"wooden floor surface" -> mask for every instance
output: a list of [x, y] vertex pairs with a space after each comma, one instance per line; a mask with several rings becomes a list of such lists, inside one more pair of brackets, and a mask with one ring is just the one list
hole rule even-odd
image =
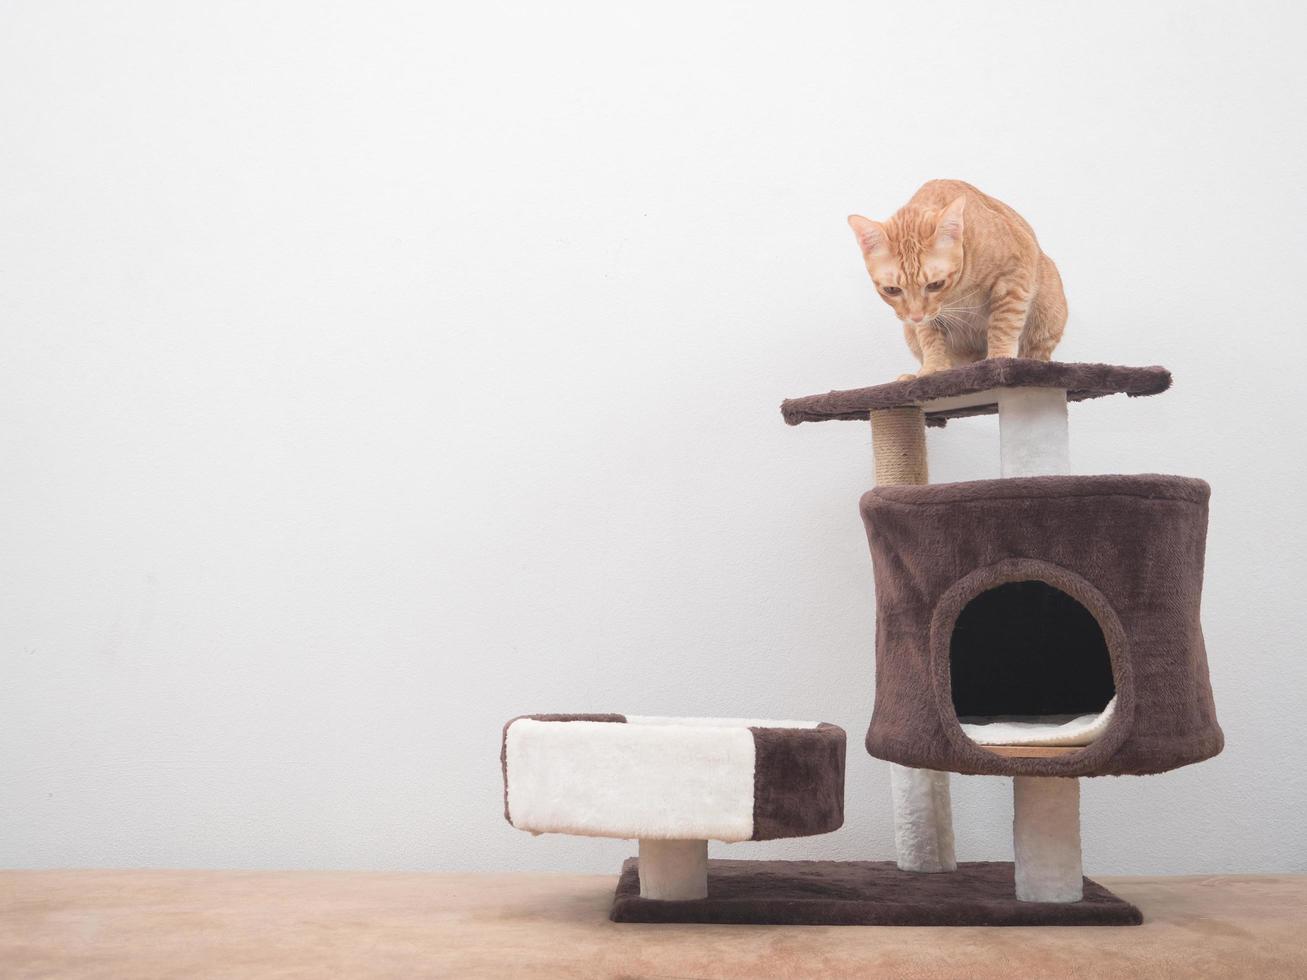
[[17, 872], [0, 872], [0, 977], [147, 978], [265, 977], [638, 978], [1038, 977], [1307, 977], [1307, 876], [1105, 877], [1103, 883], [1142, 908], [1146, 921], [1140, 928], [925, 928], [617, 925], [605, 918], [616, 876], [148, 871]]

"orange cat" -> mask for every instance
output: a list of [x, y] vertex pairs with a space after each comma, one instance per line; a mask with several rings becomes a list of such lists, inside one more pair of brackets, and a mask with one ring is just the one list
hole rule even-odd
[[1057, 266], [1041, 250], [1031, 226], [1011, 208], [962, 181], [934, 179], [919, 189], [907, 204], [883, 224], [854, 214], [848, 220], [858, 239], [869, 274], [881, 295], [903, 322], [906, 342], [922, 366], [917, 375], [903, 375], [904, 380], [989, 357], [1024, 357], [1048, 360], [1061, 338], [1067, 317], [1067, 307]]

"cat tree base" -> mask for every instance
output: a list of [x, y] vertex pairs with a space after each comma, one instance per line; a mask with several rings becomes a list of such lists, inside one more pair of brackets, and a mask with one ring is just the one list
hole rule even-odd
[[1012, 862], [960, 862], [953, 874], [933, 875], [899, 870], [893, 862], [780, 861], [708, 860], [707, 865], [707, 898], [691, 900], [654, 900], [640, 897], [639, 861], [633, 857], [624, 863], [609, 915], [614, 922], [803, 925], [963, 926], [1129, 926], [1143, 923], [1139, 909], [1089, 878], [1083, 879], [1083, 899], [1073, 902], [1030, 902], [1016, 899], [1014, 869]]

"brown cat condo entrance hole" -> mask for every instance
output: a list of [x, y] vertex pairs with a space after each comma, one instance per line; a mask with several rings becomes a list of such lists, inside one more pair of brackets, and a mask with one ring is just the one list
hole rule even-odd
[[1004, 583], [979, 593], [965, 605], [954, 623], [949, 646], [951, 704], [964, 733], [973, 741], [1000, 753], [1015, 751], [1014, 743], [1023, 747], [1048, 747], [1050, 755], [1073, 751], [1071, 747], [1089, 744], [1109, 724], [1116, 691], [1106, 639], [1093, 614], [1073, 597], [1039, 579]]

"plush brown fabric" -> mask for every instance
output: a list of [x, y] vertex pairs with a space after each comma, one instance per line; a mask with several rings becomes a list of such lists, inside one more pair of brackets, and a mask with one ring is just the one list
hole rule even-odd
[[1033, 903], [1016, 900], [1013, 867], [1009, 862], [962, 862], [953, 873], [929, 874], [901, 871], [891, 862], [709, 860], [707, 899], [675, 901], [640, 899], [637, 858], [625, 861], [610, 912], [612, 921], [792, 925], [913, 925], [948, 926], [1139, 925], [1142, 921], [1140, 910], [1086, 877], [1083, 901], [1072, 903]]
[[[1199, 616], [1209, 491], [1205, 482], [1171, 475], [1039, 477], [918, 486], [877, 487], [862, 497], [861, 508], [874, 564], [877, 607], [875, 706], [865, 745], [873, 756], [914, 767], [974, 774], [1074, 776], [1157, 773], [1208, 758], [1222, 750], [1223, 736], [1216, 719]], [[1070, 596], [1093, 614], [1106, 644], [1117, 701], [1112, 723], [1099, 739], [1079, 751], [1051, 758], [1006, 758], [985, 750], [963, 735], [954, 710], [950, 658], [954, 624], [970, 600], [996, 586], [1039, 580]], [[1047, 650], [1048, 657], [1069, 655], [1061, 648]]]
[[754, 803], [754, 840], [816, 835], [833, 831], [842, 826], [844, 814], [844, 788], [846, 733], [839, 726], [823, 723], [814, 729], [752, 728], [755, 745]]
[[507, 731], [514, 722], [525, 718], [538, 721], [560, 722], [583, 721], [626, 723], [626, 717], [620, 714], [602, 713], [544, 713], [516, 716], [505, 723], [501, 732], [501, 770], [503, 790], [504, 819], [512, 824], [508, 802], [507, 743]]
[[[1132, 397], [1158, 394], [1170, 388], [1171, 373], [1161, 366], [1133, 367], [1088, 363], [1049, 362], [1018, 358], [997, 358], [984, 360], [917, 379], [785, 400], [780, 407], [786, 424], [825, 420], [867, 420], [871, 410], [910, 406], [934, 399], [970, 394], [1000, 387], [1045, 387], [1066, 389], [1068, 400], [1079, 401], [1122, 392]], [[996, 413], [996, 404], [926, 413], [926, 425], [943, 426], [948, 418]]]

